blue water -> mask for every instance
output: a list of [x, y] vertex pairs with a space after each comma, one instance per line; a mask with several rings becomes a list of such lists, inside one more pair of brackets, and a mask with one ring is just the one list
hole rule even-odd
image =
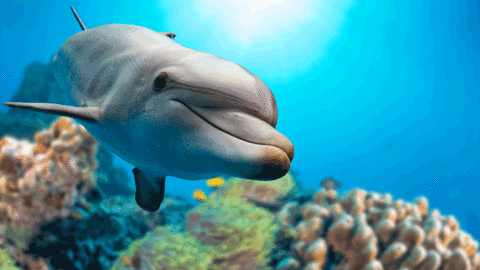
[[[332, 176], [343, 184], [343, 190], [355, 187], [392, 193], [394, 197], [410, 200], [419, 195], [427, 196], [432, 208], [438, 208], [443, 215], [453, 214], [458, 218], [463, 229], [480, 239], [480, 178], [480, 20], [480, 5], [478, 1], [412, 1], [347, 1], [287, 0], [275, 5], [268, 5], [261, 1], [213, 1], [209, 0], [187, 1], [164, 0], [160, 1], [48, 1], [6, 0], [0, 11], [1, 36], [0, 99], [7, 102], [20, 85], [25, 67], [33, 61], [48, 62], [64, 41], [80, 29], [69, 9], [73, 5], [88, 28], [111, 23], [135, 24], [161, 31], [171, 31], [177, 34], [176, 41], [185, 46], [237, 62], [265, 81], [275, 94], [279, 110], [278, 130], [293, 142], [296, 152], [292, 167], [307, 188], [317, 188], [322, 177]], [[167, 192], [190, 196], [194, 189], [205, 187], [204, 183], [167, 178]], [[119, 164], [130, 170], [134, 167], [119, 160]], [[0, 111], [6, 111], [6, 107], [0, 106]]]

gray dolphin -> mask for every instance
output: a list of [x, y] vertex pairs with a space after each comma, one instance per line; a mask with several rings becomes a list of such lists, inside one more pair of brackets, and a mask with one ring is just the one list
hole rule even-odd
[[6, 106], [71, 117], [83, 125], [94, 138], [108, 149], [126, 161], [136, 166], [133, 170], [136, 187], [136, 203], [145, 210], [156, 211], [162, 202], [164, 194], [165, 176], [171, 176], [192, 180], [204, 179], [221, 175], [227, 175], [256, 180], [271, 180], [280, 178], [288, 172], [294, 155], [293, 145], [285, 136], [275, 130], [277, 119], [277, 107], [273, 94], [263, 81], [236, 63], [205, 53], [186, 48], [174, 41], [175, 34], [168, 32], [157, 32], [140, 26], [117, 24], [103, 25], [87, 30], [73, 8], [71, 8], [83, 31], [73, 35], [63, 44], [53, 59], [56, 80], [64, 92], [68, 105], [44, 103], [21, 103], [5, 102]]

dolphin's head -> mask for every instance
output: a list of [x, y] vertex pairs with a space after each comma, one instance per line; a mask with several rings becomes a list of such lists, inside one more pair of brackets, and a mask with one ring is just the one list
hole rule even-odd
[[288, 172], [294, 155], [293, 144], [283, 135], [275, 130], [278, 113], [275, 99], [271, 91], [262, 80], [236, 63], [208, 54], [195, 51], [182, 57], [173, 56], [176, 61], [162, 61], [170, 64], [155, 68], [151, 75], [150, 81], [146, 80], [145, 86], [148, 93], [144, 98], [139, 109], [142, 113], [136, 120], [134, 125], [137, 133], [147, 134], [150, 140], [158, 140], [158, 144], [150, 145], [143, 153], [149, 153], [156, 159], [153, 163], [173, 165], [162, 168], [170, 175], [188, 179], [214, 175], [221, 173], [250, 179], [269, 180], [280, 178]]

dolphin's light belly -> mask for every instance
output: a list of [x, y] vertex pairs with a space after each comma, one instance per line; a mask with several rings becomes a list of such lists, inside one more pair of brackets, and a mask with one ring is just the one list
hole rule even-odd
[[[116, 123], [105, 123], [101, 126], [78, 120], [76, 121], [80, 122], [87, 130], [100, 144], [125, 161], [137, 167], [148, 167], [152, 168], [151, 164], [153, 164], [151, 154], [144, 148], [148, 148], [148, 142], [143, 138], [138, 138], [135, 142], [135, 138], [130, 138], [129, 134], [125, 132], [127, 123], [120, 124]], [[156, 171], [165, 173], [160, 164], [154, 164], [157, 166]], [[143, 146], [138, 144], [141, 140]]]

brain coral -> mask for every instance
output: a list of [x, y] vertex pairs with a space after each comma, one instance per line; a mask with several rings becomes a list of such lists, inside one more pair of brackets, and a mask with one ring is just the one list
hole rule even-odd
[[391, 270], [398, 269], [433, 270], [438, 269], [461, 270], [480, 269], [480, 254], [477, 250], [478, 244], [470, 235], [462, 231], [457, 220], [452, 216], [443, 217], [437, 209], [429, 211], [428, 200], [422, 196], [410, 203], [399, 200], [393, 201], [391, 194], [380, 194], [359, 189], [353, 189], [338, 199], [335, 190], [318, 190], [312, 200], [300, 205], [296, 202], [288, 202], [276, 214], [284, 232], [288, 232], [295, 237], [290, 246], [290, 255], [277, 264], [276, 268], [280, 270], [346, 269], [353, 270], [382, 269]]

